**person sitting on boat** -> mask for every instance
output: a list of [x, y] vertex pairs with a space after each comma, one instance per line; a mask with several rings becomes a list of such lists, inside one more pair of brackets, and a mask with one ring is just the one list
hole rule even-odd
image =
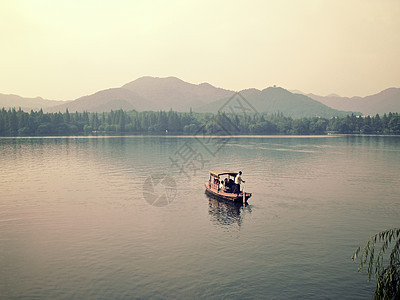
[[222, 180], [220, 180], [219, 189], [221, 191], [225, 191], [224, 181]]
[[243, 181], [244, 184], [245, 182], [242, 178], [242, 176], [241, 178], [242, 173], [240, 170], [239, 172], [235, 178], [234, 184], [235, 183], [234, 189], [234, 193], [238, 194], [239, 196], [240, 190], [240, 185]]
[[230, 184], [227, 178], [226, 177], [224, 181], [225, 191], [228, 192], [229, 192], [231, 188], [230, 189]]
[[234, 185], [234, 180], [230, 179], [229, 180], [229, 187], [233, 192], [234, 188], [235, 184]]

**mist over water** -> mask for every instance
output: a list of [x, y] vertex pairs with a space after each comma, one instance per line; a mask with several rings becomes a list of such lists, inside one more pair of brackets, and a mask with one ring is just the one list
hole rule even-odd
[[[350, 259], [354, 250], [376, 232], [398, 226], [400, 212], [399, 185], [400, 138], [396, 136], [353, 136], [285, 137], [277, 136], [229, 137], [212, 156], [196, 137], [150, 136], [118, 137], [0, 138], [0, 292], [1, 298], [77, 299], [90, 298], [102, 299], [139, 298], [211, 298], [248, 299], [252, 298], [305, 299], [370, 299], [375, 283], [368, 283], [366, 274], [357, 272], [358, 265]], [[253, 196], [246, 207], [235, 207], [208, 197], [204, 194], [204, 184], [211, 169], [242, 170], [247, 189]], [[157, 206], [149, 204], [144, 195], [149, 179], [161, 174], [169, 176], [175, 182], [176, 190], [170, 192], [167, 205]], [[163, 194], [164, 186], [156, 185], [152, 195]]]

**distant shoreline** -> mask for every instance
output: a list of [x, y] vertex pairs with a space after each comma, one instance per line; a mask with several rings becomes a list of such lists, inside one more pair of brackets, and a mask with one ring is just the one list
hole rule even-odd
[[14, 137], [45, 136], [132, 135], [143, 135], [216, 136], [279, 135], [288, 136], [294, 135], [303, 136], [337, 134], [400, 135], [400, 117], [399, 113], [362, 117], [353, 114], [342, 117], [325, 118], [319, 117], [305, 117], [296, 119], [286, 116], [281, 113], [269, 114], [199, 113], [181, 113], [173, 111], [149, 111], [143, 112], [118, 110], [107, 113], [69, 113], [67, 109], [66, 113], [45, 113], [32, 111], [28, 113], [21, 110], [1, 109], [0, 114], [0, 136]]
[[[180, 134], [163, 135], [157, 134], [121, 134], [117, 135], [109, 134], [101, 134], [97, 135], [89, 134], [82, 134], [80, 135], [48, 135], [38, 136], [40, 135], [32, 136], [0, 136], [0, 139], [60, 139], [89, 138], [127, 138], [131, 137], [144, 138], [148, 137], [163, 138], [199, 138], [196, 135]], [[208, 135], [202, 136], [208, 138], [216, 138], [214, 139], [223, 138], [309, 138], [326, 138], [345, 137], [343, 136], [352, 137], [400, 137], [400, 134], [353, 134], [355, 133], [343, 134], [336, 133], [334, 134], [306, 135], [293, 135], [289, 134], [283, 135], [269, 135], [259, 134], [257, 135], [251, 134], [219, 136], [212, 135]]]

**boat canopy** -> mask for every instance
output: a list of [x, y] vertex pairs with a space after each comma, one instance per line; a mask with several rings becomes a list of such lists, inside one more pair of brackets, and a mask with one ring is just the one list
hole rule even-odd
[[222, 175], [229, 175], [235, 177], [238, 173], [239, 172], [234, 172], [226, 170], [212, 170], [214, 171], [210, 171], [210, 175], [216, 177], [218, 177]]

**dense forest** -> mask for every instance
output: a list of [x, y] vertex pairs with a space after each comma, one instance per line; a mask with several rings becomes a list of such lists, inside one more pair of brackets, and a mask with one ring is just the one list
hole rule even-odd
[[74, 135], [104, 133], [110, 134], [115, 133], [134, 134], [163, 133], [167, 132], [178, 134], [212, 134], [216, 135], [233, 134], [265, 134], [270, 135], [274, 134], [295, 135], [317, 135], [330, 133], [349, 134], [400, 134], [400, 115], [396, 113], [363, 117], [352, 115], [342, 118], [333, 118], [327, 119], [318, 117], [295, 119], [278, 114], [237, 115], [233, 114], [181, 113], [173, 111], [149, 111], [143, 112], [118, 110], [105, 113], [71, 113], [67, 110], [63, 113], [45, 113], [41, 110], [28, 113], [21, 110], [11, 109], [7, 110], [3, 108], [0, 112], [0, 136]]

